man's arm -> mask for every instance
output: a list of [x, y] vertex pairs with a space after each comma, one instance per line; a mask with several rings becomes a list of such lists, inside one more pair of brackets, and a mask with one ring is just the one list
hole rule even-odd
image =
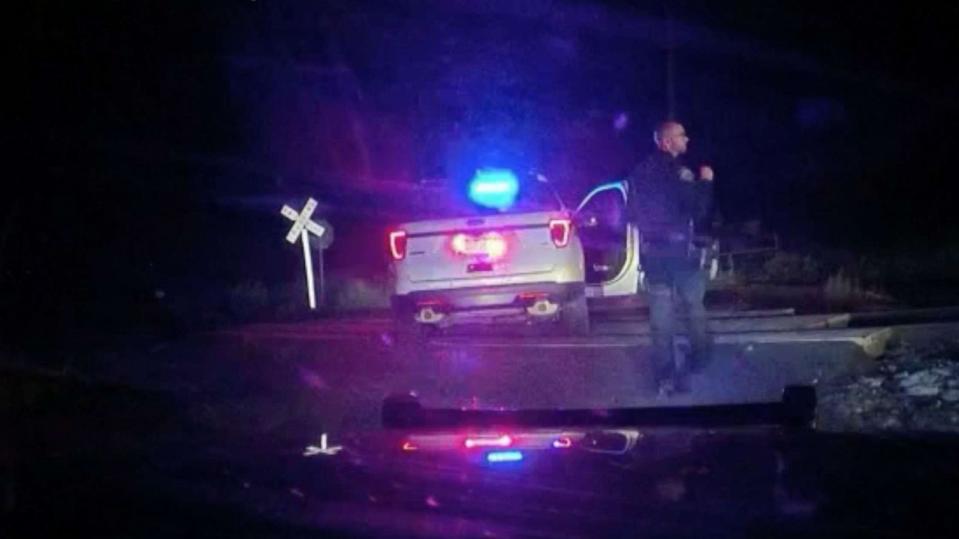
[[697, 222], [705, 222], [710, 216], [713, 198], [713, 185], [711, 181], [700, 181], [696, 183], [695, 196], [696, 196], [695, 217]]
[[627, 185], [628, 193], [626, 217], [631, 222], [636, 223], [639, 217], [642, 202], [639, 187], [644, 180], [646, 175], [646, 162], [641, 162], [635, 166], [627, 177], [628, 187]]
[[705, 165], [700, 167], [699, 174], [699, 180], [695, 182], [694, 195], [694, 202], [693, 206], [696, 224], [708, 224], [711, 212], [713, 208], [713, 185], [714, 173], [711, 167]]

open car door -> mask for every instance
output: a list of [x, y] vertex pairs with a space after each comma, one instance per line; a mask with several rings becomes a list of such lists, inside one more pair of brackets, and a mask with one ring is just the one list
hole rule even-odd
[[586, 270], [587, 297], [594, 298], [634, 295], [639, 291], [642, 281], [639, 252], [639, 231], [627, 219], [628, 187], [625, 181], [615, 181], [598, 186], [588, 193], [576, 210], [576, 220], [579, 236], [583, 244]]

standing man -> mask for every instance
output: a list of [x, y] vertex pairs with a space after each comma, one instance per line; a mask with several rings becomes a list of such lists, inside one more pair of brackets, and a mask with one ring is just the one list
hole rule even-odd
[[[630, 219], [639, 227], [641, 238], [641, 260], [646, 276], [655, 371], [660, 393], [685, 392], [689, 390], [688, 370], [701, 368], [708, 358], [710, 345], [708, 338], [704, 303], [706, 277], [693, 246], [695, 224], [705, 221], [712, 202], [713, 170], [708, 166], [700, 166], [697, 174], [683, 164], [680, 157], [686, 153], [689, 139], [682, 124], [670, 121], [659, 125], [653, 135], [657, 150], [638, 165], [630, 176]], [[674, 303], [677, 296], [688, 317], [691, 352], [688, 362], [684, 355], [675, 353], [673, 344], [676, 324]]]

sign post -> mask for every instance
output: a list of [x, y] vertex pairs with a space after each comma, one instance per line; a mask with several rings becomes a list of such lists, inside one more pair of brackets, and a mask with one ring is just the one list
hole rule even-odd
[[309, 309], [315, 310], [317, 306], [317, 297], [314, 280], [314, 274], [312, 256], [310, 244], [310, 232], [318, 238], [319, 255], [320, 293], [321, 302], [325, 302], [325, 297], [323, 269], [323, 252], [333, 241], [333, 230], [331, 225], [322, 219], [318, 222], [312, 220], [312, 216], [318, 204], [316, 200], [309, 197], [302, 210], [298, 212], [288, 205], [283, 206], [280, 213], [293, 222], [285, 240], [294, 245], [299, 239], [302, 243]]
[[301, 231], [303, 253], [307, 285], [309, 306], [311, 310], [316, 310], [316, 298], [314, 284], [313, 268], [312, 264], [311, 251], [309, 243], [309, 232], [305, 230]]
[[318, 262], [317, 270], [318, 276], [318, 297], [320, 305], [326, 306], [326, 291], [325, 280], [324, 249], [320, 248], [317, 252]]

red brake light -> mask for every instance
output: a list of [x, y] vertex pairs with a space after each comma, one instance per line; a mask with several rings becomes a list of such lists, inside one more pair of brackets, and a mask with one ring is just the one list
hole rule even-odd
[[389, 239], [390, 254], [394, 260], [401, 260], [405, 258], [407, 245], [407, 235], [405, 231], [401, 230], [390, 231]]
[[571, 232], [571, 220], [567, 219], [554, 219], [549, 221], [549, 230], [551, 239], [556, 247], [563, 247], [567, 246], [570, 240]]

